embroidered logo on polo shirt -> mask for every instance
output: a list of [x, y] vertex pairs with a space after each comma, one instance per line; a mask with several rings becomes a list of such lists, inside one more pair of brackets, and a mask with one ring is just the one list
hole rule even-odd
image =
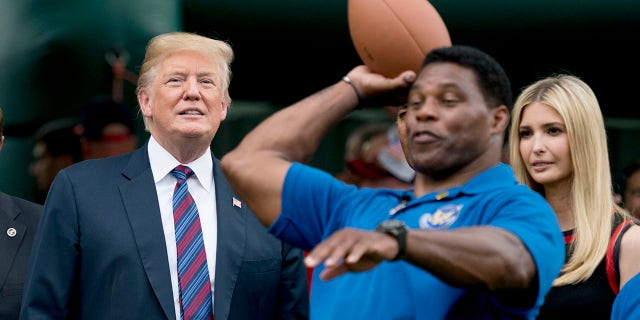
[[421, 216], [419, 220], [420, 227], [424, 229], [428, 229], [439, 230], [447, 228], [453, 224], [457, 219], [461, 210], [463, 207], [463, 205], [448, 204], [437, 209], [435, 213], [426, 213]]

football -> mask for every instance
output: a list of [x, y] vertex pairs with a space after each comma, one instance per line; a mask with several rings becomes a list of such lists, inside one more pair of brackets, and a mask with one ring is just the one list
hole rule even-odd
[[434, 48], [450, 46], [451, 42], [448, 30], [443, 20], [435, 8], [427, 0], [348, 0], [348, 22], [351, 39], [356, 50], [363, 63], [373, 71], [388, 77], [394, 77], [406, 70], [418, 71], [427, 53]]

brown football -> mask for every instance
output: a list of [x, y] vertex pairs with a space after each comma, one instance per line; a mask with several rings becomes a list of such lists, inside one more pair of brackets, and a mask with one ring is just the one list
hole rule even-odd
[[435, 8], [427, 0], [348, 0], [348, 21], [351, 38], [355, 48], [362, 61], [373, 71], [389, 77], [394, 77], [406, 70], [418, 71], [427, 53], [432, 49], [452, 45], [448, 30], [443, 20]]

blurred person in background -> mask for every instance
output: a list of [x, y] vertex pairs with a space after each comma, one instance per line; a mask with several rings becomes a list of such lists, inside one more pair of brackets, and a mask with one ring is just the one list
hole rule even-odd
[[626, 209], [634, 216], [640, 219], [640, 159], [638, 159], [629, 164], [622, 170], [621, 193], [622, 198], [621, 200], [624, 207]]
[[130, 152], [138, 148], [138, 138], [135, 132], [134, 116], [127, 105], [121, 102], [114, 101], [113, 99], [105, 96], [98, 96], [90, 100], [83, 109], [81, 116], [81, 123], [77, 130], [81, 137], [83, 159], [89, 159], [102, 158]]
[[347, 183], [362, 187], [402, 189], [410, 188], [414, 175], [413, 169], [407, 164], [398, 140], [391, 141], [390, 133], [395, 132], [395, 127], [384, 123], [367, 123], [356, 128], [347, 138], [345, 149], [345, 169], [335, 176]]
[[60, 170], [69, 166], [82, 160], [80, 137], [76, 132], [76, 127], [79, 122], [75, 119], [58, 119], [47, 123], [40, 127], [36, 132], [34, 136], [35, 143], [33, 149], [33, 160], [30, 166], [30, 173], [36, 178], [36, 202], [43, 204], [49, 189], [56, 175]]

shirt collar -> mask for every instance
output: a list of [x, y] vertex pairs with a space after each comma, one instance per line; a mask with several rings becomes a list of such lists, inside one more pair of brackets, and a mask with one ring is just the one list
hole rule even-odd
[[[165, 149], [150, 135], [148, 146], [148, 151], [150, 163], [155, 183], [157, 183], [171, 172], [172, 169], [181, 164], [178, 160]], [[195, 177], [205, 190], [210, 191], [212, 185], [213, 175], [213, 162], [210, 149], [207, 149], [207, 151], [197, 159], [192, 162], [183, 165], [190, 167], [193, 171]]]
[[[420, 198], [423, 201], [437, 201], [445, 199], [458, 197], [459, 193], [468, 194], [477, 194], [515, 184], [517, 183], [511, 167], [503, 163], [501, 163], [480, 173], [463, 185], [442, 190], [435, 191], [424, 195]], [[413, 190], [408, 190], [409, 193], [413, 199]]]
[[469, 194], [481, 193], [506, 186], [517, 184], [514, 174], [510, 166], [500, 162], [499, 164], [480, 173], [470, 180], [464, 185], [462, 186], [460, 191]]

